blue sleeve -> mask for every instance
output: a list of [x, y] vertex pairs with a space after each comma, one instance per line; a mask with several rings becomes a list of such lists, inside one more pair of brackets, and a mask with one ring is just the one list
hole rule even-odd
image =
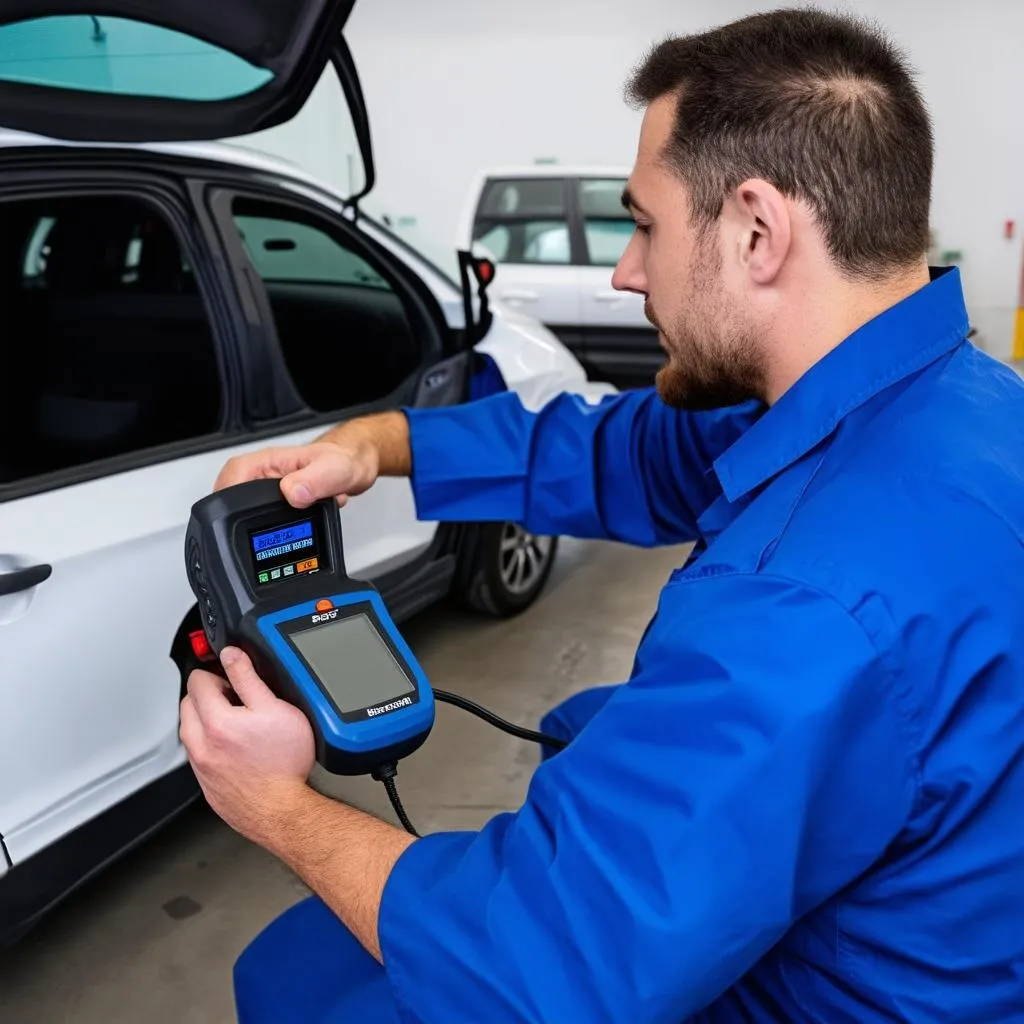
[[847, 885], [881, 856], [909, 818], [916, 793], [910, 746], [881, 655], [848, 612], [816, 590], [786, 580], [740, 575], [669, 584], [630, 682], [618, 688], [564, 751], [538, 765], [521, 809], [496, 816], [478, 832], [438, 833], [415, 842], [399, 859], [384, 890], [379, 927], [384, 963], [405, 1024], [473, 1019], [495, 1024], [529, 1021], [641, 1022], [680, 1024], [738, 980], [806, 913]]
[[440, 521], [515, 521], [535, 533], [618, 540], [648, 547], [697, 539], [696, 520], [720, 492], [710, 465], [760, 413], [755, 404], [700, 414], [681, 412], [664, 405], [653, 388], [614, 395], [593, 406], [575, 394], [562, 394], [537, 411], [528, 411], [513, 391], [453, 407], [404, 410], [409, 420], [412, 455], [412, 485], [419, 518]]

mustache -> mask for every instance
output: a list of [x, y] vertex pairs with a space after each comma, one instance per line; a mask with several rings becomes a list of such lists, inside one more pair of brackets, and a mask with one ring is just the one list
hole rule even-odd
[[657, 329], [660, 331], [663, 329], [655, 316], [649, 300], [644, 303], [644, 314], [646, 319]]

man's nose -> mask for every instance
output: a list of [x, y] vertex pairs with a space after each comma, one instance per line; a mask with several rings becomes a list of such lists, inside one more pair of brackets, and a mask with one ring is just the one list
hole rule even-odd
[[640, 255], [635, 232], [622, 254], [612, 276], [612, 285], [616, 290], [633, 292], [647, 295], [647, 283], [642, 260]]

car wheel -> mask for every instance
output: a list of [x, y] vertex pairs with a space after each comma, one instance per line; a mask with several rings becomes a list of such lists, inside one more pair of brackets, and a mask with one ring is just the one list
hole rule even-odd
[[533, 534], [517, 524], [505, 522], [485, 524], [475, 529], [474, 542], [467, 544], [465, 569], [458, 590], [462, 603], [475, 611], [495, 617], [508, 617], [522, 612], [536, 600], [548, 579], [557, 553], [558, 537]]

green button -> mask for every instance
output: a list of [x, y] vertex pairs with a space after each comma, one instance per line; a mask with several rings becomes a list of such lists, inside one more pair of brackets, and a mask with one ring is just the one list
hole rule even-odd
[[259, 582], [264, 583], [269, 582], [269, 573], [265, 572], [259, 573]]

